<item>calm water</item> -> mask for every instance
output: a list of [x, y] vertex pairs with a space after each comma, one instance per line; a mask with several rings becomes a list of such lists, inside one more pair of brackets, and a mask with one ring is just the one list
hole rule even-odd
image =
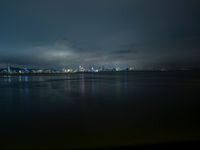
[[90, 147], [97, 147], [127, 145], [167, 141], [200, 140], [200, 121], [199, 117], [200, 113], [200, 73], [150, 72], [137, 72], [135, 73], [87, 74], [77, 74], [62, 76], [38, 76], [0, 77], [0, 148], [5, 149], [22, 148], [20, 149], [41, 148], [51, 148]]

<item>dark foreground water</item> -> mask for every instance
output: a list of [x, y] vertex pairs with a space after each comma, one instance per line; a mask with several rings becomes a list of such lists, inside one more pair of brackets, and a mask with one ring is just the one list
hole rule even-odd
[[150, 143], [199, 140], [200, 138], [200, 73], [184, 72], [136, 72], [134, 73], [87, 74], [77, 74], [62, 76], [36, 76], [0, 77], [0, 149], [48, 149], [71, 148], [122, 146]]

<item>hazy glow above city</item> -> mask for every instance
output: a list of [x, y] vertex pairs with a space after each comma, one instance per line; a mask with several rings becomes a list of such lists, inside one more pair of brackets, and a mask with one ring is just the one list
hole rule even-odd
[[0, 0], [0, 16], [1, 20], [0, 29], [0, 64], [14, 64], [26, 66], [45, 67], [49, 68], [53, 67], [58, 68], [77, 68], [81, 65], [87, 68], [103, 66], [110, 67], [134, 67], [138, 69], [161, 68], [199, 68], [200, 60], [200, 23], [199, 19], [200, 9], [199, 10], [200, 2], [196, 0], [169, 0], [165, 1], [147, 0], [62, 0], [28, 0], [12, 1], [12, 3], [5, 0]]

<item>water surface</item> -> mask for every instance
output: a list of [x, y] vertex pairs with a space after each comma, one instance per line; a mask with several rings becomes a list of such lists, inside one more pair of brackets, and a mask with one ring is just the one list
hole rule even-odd
[[89, 147], [120, 146], [148, 143], [175, 141], [196, 140], [200, 139], [199, 103], [200, 97], [200, 73], [176, 72], [134, 72], [132, 73], [76, 74], [59, 76], [0, 76], [0, 128], [1, 148], [5, 149], [22, 148], [20, 149], [41, 148], [67, 148], [76, 147], [80, 148]]

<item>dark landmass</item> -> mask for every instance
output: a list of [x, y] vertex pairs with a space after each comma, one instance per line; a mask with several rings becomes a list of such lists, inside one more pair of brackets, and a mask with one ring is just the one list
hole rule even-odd
[[[91, 149], [93, 148], [86, 148], [89, 150], [166, 150], [177, 149], [175, 150], [180, 149], [199, 149], [200, 147], [200, 141], [186, 141], [182, 142], [176, 142], [164, 143], [152, 144], [148, 144], [132, 146], [128, 146], [122, 147], [124, 146], [118, 147], [110, 147]], [[76, 150], [80, 150], [82, 149], [78, 149]]]

